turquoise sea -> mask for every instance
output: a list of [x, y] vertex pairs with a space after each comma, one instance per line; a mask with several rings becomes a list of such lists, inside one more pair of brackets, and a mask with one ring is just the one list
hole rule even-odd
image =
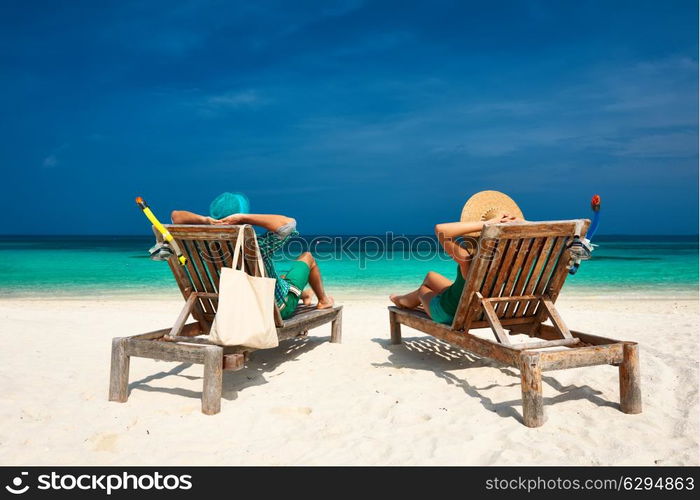
[[[178, 296], [177, 287], [166, 263], [151, 261], [146, 250], [154, 243], [152, 237], [98, 236], [0, 236], [0, 297], [55, 297], [132, 295], [136, 294]], [[568, 279], [564, 290], [566, 294], [605, 296], [625, 295], [646, 296], [659, 294], [682, 297], [696, 297], [698, 290], [698, 238], [694, 236], [599, 236], [592, 260], [583, 262], [578, 273]], [[344, 294], [359, 292], [371, 295], [382, 295], [396, 291], [406, 291], [418, 285], [427, 271], [434, 270], [453, 278], [456, 265], [443, 255], [435, 252], [436, 242], [432, 237], [408, 237], [408, 246], [415, 251], [400, 246], [390, 250], [383, 237], [359, 237], [344, 236], [331, 243], [327, 237], [313, 248], [331, 293]], [[305, 249], [310, 237], [288, 246], [292, 253]], [[279, 270], [285, 269], [284, 258], [280, 257]]]

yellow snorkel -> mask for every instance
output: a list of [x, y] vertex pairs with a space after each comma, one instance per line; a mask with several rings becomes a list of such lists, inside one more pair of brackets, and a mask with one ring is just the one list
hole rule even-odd
[[173, 237], [165, 227], [157, 219], [143, 198], [139, 196], [135, 200], [138, 206], [140, 207], [144, 214], [163, 237], [165, 241], [171, 244], [171, 245], [174, 250], [181, 265], [185, 266], [187, 263], [187, 258], [183, 255]]

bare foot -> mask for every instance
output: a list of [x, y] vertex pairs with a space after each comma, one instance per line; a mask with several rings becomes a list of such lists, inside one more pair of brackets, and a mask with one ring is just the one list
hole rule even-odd
[[306, 306], [307, 306], [311, 305], [312, 301], [312, 296], [313, 294], [311, 290], [304, 290], [302, 293], [300, 299], [301, 297], [302, 303]]
[[396, 306], [403, 308], [409, 308], [408, 306], [404, 304], [402, 300], [403, 296], [395, 294], [391, 294], [389, 298]]
[[333, 307], [334, 303], [334, 299], [330, 296], [326, 296], [324, 299], [319, 301], [316, 307], [318, 309], [325, 309]]

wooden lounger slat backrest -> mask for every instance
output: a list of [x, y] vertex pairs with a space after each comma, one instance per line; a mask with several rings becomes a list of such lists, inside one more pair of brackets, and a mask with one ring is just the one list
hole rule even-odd
[[[547, 314], [546, 308], [542, 306], [542, 298], [555, 302], [566, 278], [569, 255], [567, 247], [577, 232], [581, 237], [585, 236], [590, 220], [579, 220], [544, 222], [528, 222], [509, 224], [499, 224], [486, 227], [478, 241], [476, 254], [471, 263], [465, 286], [452, 326], [453, 330], [467, 330], [474, 321], [485, 321], [491, 323], [502, 320], [542, 322]], [[486, 308], [481, 304], [488, 302]]]
[[[552, 246], [546, 257], [545, 263], [541, 273], [533, 291], [533, 295], [542, 296], [545, 292], [547, 287], [550, 283], [553, 272], [561, 272], [556, 270], [560, 260], [562, 260], [564, 269], [564, 278], [566, 271], [566, 266], [568, 263], [568, 253], [564, 256], [565, 251], [570, 239], [566, 237], [552, 237]], [[526, 310], [526, 314], [534, 313], [539, 306], [538, 304], [530, 304]]]
[[[528, 281], [524, 284], [521, 295], [534, 295], [536, 286], [542, 276], [542, 272], [550, 256], [551, 251], [556, 240], [556, 237], [547, 237], [541, 241], [541, 246], [533, 266]], [[522, 301], [518, 303], [518, 316], [527, 316], [527, 311], [532, 309], [537, 306], [536, 301]]]
[[[522, 296], [527, 283], [533, 270], [533, 265], [540, 254], [544, 240], [543, 238], [532, 238], [527, 254], [510, 296]], [[516, 317], [518, 308], [520, 302], [510, 302], [503, 315], [503, 317], [508, 318]]]
[[[197, 253], [192, 247], [191, 240], [183, 239], [177, 241], [182, 251], [187, 258], [186, 268], [190, 279], [190, 283], [196, 292], [207, 292], [211, 293], [215, 288], [210, 281], [206, 273], [202, 273], [199, 265], [200, 263]], [[199, 300], [207, 315], [213, 316], [216, 311], [216, 305], [212, 299], [206, 298], [200, 298]]]
[[[258, 266], [257, 256], [258, 252], [257, 241], [253, 228], [249, 225], [239, 226], [165, 225], [188, 261], [183, 267], [173, 255], [167, 262], [177, 282], [183, 296], [186, 300], [192, 292], [218, 293], [221, 267], [233, 267], [234, 248], [239, 232], [239, 227], [243, 228], [242, 236], [244, 240], [242, 256], [245, 271], [254, 276], [260, 276], [262, 271]], [[208, 332], [217, 310], [218, 298], [209, 296], [197, 298], [192, 315], [201, 324], [203, 332]], [[279, 312], [276, 306], [273, 312], [277, 326], [284, 325]], [[162, 235], [156, 234], [158, 240], [162, 242]]]

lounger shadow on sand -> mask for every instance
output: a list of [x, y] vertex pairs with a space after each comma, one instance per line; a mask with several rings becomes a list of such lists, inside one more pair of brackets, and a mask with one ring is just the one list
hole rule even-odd
[[[271, 381], [265, 376], [283, 364], [297, 361], [300, 355], [307, 353], [321, 345], [329, 337], [303, 336], [283, 341], [277, 348], [260, 350], [246, 360], [245, 366], [239, 371], [232, 372], [227, 370], [223, 372], [222, 391], [222, 399], [232, 401], [238, 398], [238, 393], [251, 387], [263, 385]], [[194, 375], [181, 373], [194, 365], [190, 363], [179, 363], [167, 371], [153, 373], [137, 380], [130, 381], [128, 385], [128, 392], [137, 391], [167, 393], [190, 398], [201, 399], [201, 391], [169, 386], [165, 387], [152, 385], [151, 382], [172, 377], [170, 380], [178, 380], [174, 377], [181, 377], [188, 380], [203, 380], [202, 375]]]
[[[372, 364], [377, 368], [409, 368], [413, 370], [428, 371], [448, 384], [462, 389], [467, 396], [477, 399], [484, 408], [504, 418], [512, 418], [523, 423], [521, 413], [515, 408], [521, 405], [521, 399], [496, 402], [483, 393], [496, 387], [506, 388], [521, 386], [519, 372], [490, 359], [479, 356], [432, 337], [420, 336], [416, 337], [402, 338], [403, 350], [396, 345], [392, 345], [390, 339], [376, 338], [372, 340], [391, 352], [387, 362]], [[585, 399], [600, 407], [617, 407], [617, 404], [600, 397], [601, 392], [587, 385], [562, 385], [553, 377], [543, 376], [541, 381], [558, 391], [557, 395], [543, 399], [544, 404], [553, 404], [564, 401]], [[452, 370], [467, 370], [484, 367], [493, 367], [514, 380], [504, 383], [494, 383], [484, 386], [471, 385], [469, 381], [469, 371], [461, 372], [465, 375], [452, 374]]]

